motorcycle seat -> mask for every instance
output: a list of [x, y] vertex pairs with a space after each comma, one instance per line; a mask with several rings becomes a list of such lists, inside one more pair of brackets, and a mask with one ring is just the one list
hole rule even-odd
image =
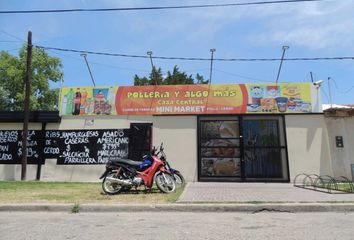
[[139, 166], [144, 162], [139, 161], [135, 161], [130, 159], [115, 159], [117, 160], [113, 160], [112, 163], [115, 164], [121, 163], [122, 164], [127, 164], [133, 166]]

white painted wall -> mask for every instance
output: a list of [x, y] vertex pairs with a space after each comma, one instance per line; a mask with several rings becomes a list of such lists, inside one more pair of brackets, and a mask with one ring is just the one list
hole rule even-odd
[[289, 159], [290, 179], [292, 182], [296, 175], [302, 173], [324, 175], [333, 175], [331, 164], [327, 130], [323, 114], [315, 115], [311, 114], [309, 115], [286, 115], [286, 128], [288, 151]]
[[[346, 178], [352, 179], [351, 164], [354, 164], [354, 117], [326, 117], [325, 120], [327, 125], [328, 131], [329, 145], [331, 150], [331, 154], [333, 169], [333, 173], [336, 178], [343, 176], [348, 177]], [[337, 136], [342, 136], [343, 138], [344, 148], [337, 148], [335, 138]]]
[[153, 139], [154, 145], [158, 147], [162, 141], [165, 147], [165, 151], [168, 160], [172, 167], [180, 171], [186, 179], [188, 181], [197, 181], [197, 116], [155, 116], [153, 123]]
[[[153, 145], [158, 146], [164, 141], [165, 150], [170, 164], [175, 168], [181, 171], [188, 181], [197, 181], [197, 116], [102, 116], [94, 118], [93, 124], [89, 121], [93, 117], [63, 117], [61, 124], [47, 124], [47, 129], [59, 129], [63, 130], [68, 129], [94, 129], [129, 128], [131, 122], [144, 122], [153, 123]], [[327, 174], [333, 175], [330, 157], [328, 137], [324, 116], [320, 115], [308, 114], [310, 115], [286, 115], [286, 125], [290, 175], [291, 181], [298, 173], [313, 173], [322, 175]], [[56, 160], [46, 160], [46, 164], [42, 166], [42, 172], [41, 179], [47, 181], [99, 181], [98, 177], [104, 170], [104, 165], [56, 165]], [[21, 173], [20, 165], [0, 165], [0, 180], [19, 180]], [[347, 124], [347, 136], [344, 143], [348, 142], [353, 142], [353, 122]], [[37, 166], [28, 165], [28, 180], [35, 179]], [[22, 129], [22, 124], [1, 124], [0, 129]], [[31, 124], [29, 129], [41, 129], [41, 124]], [[348, 156], [353, 156], [353, 147], [351, 150], [343, 155], [343, 160]], [[339, 171], [337, 166], [335, 172]], [[343, 164], [348, 165], [349, 162]], [[348, 174], [347, 170], [344, 174]]]

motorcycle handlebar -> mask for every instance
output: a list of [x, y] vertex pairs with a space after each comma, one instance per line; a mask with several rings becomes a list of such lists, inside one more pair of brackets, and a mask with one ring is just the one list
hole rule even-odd
[[157, 155], [161, 153], [163, 153], [164, 149], [163, 146], [163, 142], [161, 142], [161, 144], [159, 148], [159, 151], [156, 153], [157, 150], [155, 146], [154, 145], [152, 150], [151, 151], [152, 156], [153, 155]]

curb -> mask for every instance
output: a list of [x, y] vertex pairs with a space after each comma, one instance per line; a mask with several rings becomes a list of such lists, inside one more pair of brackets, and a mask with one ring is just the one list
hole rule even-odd
[[[171, 212], [247, 212], [251, 213], [266, 212], [287, 212], [291, 213], [302, 212], [354, 212], [354, 203], [318, 203], [270, 204], [182, 204], [176, 203], [178, 204], [123, 204], [111, 205], [89, 204], [83, 204], [79, 205], [78, 212], [140, 212], [144, 211], [149, 212], [164, 212], [162, 211]], [[4, 204], [0, 206], [0, 212], [10, 212], [14, 211], [19, 212], [33, 212], [37, 211], [52, 212], [71, 212], [75, 205], [73, 204], [29, 204], [25, 205], [15, 204]]]

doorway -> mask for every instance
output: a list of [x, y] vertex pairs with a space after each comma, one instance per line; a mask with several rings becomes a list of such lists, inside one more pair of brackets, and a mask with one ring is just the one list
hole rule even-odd
[[198, 177], [200, 181], [289, 181], [289, 176], [286, 144], [285, 137], [284, 118], [281, 116], [232, 116], [198, 117], [198, 151], [199, 155], [198, 160]]
[[132, 123], [130, 124], [129, 145], [129, 159], [131, 159], [137, 161], [141, 161], [142, 157], [143, 156], [150, 152], [152, 147], [152, 123]]

